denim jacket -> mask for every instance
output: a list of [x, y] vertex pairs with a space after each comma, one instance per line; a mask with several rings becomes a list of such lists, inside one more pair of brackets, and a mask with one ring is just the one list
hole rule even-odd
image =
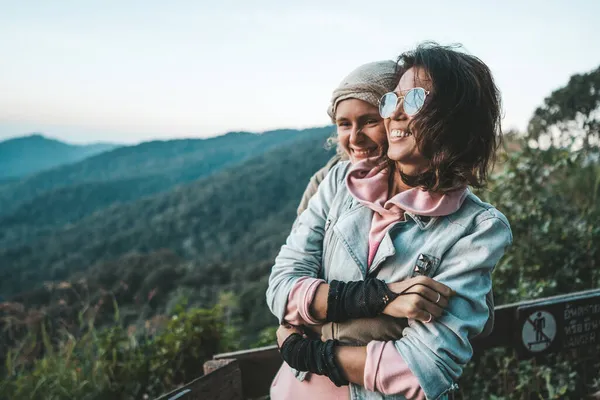
[[[419, 381], [427, 399], [442, 399], [457, 387], [456, 383], [473, 352], [469, 340], [482, 331], [489, 315], [486, 297], [492, 286], [491, 275], [493, 269], [513, 240], [507, 217], [469, 192], [460, 209], [453, 214], [443, 217], [426, 218], [406, 212], [404, 220], [396, 223], [388, 230], [377, 251], [371, 266], [367, 271], [368, 241], [373, 212], [351, 196], [344, 182], [350, 163], [341, 162], [333, 168], [319, 187], [317, 194], [310, 201], [308, 207], [299, 217], [275, 261], [270, 277], [266, 297], [271, 310], [281, 323], [285, 315], [289, 292], [300, 277], [307, 276], [326, 280], [357, 281], [372, 275], [387, 282], [397, 282], [419, 274], [429, 276], [457, 291], [442, 316], [429, 324], [411, 319], [401, 338], [395, 341], [395, 347]], [[351, 399], [404, 399], [403, 396], [371, 392], [358, 385], [350, 384]]]

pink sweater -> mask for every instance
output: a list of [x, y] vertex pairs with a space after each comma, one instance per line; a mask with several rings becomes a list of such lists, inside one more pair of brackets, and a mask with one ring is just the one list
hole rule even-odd
[[[400, 193], [388, 200], [389, 169], [382, 166], [373, 168], [368, 159], [354, 165], [348, 175], [346, 183], [352, 196], [364, 205], [374, 211], [369, 237], [368, 267], [372, 263], [379, 246], [387, 231], [393, 224], [404, 219], [404, 213], [407, 211], [417, 215], [434, 217], [452, 214], [459, 209], [467, 194], [466, 189], [443, 195], [414, 188]], [[388, 342], [373, 341], [367, 345], [367, 356], [364, 374], [365, 389], [386, 394], [401, 394], [410, 399], [424, 399], [425, 397], [417, 379], [396, 349], [392, 341]], [[311, 316], [309, 310], [317, 288], [324, 280], [307, 277], [303, 277], [297, 281], [288, 298], [286, 321], [293, 325], [312, 325], [320, 323]], [[304, 396], [310, 393], [321, 393], [329, 387], [331, 398], [339, 394], [339, 390], [328, 380], [316, 380], [311, 384], [302, 385], [307, 389], [302, 390]]]

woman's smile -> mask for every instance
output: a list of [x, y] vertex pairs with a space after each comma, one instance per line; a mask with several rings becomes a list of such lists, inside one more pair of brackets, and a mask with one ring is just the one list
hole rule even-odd
[[372, 157], [379, 155], [379, 148], [377, 147], [363, 148], [356, 148], [352, 147], [350, 148], [352, 157], [356, 159], [362, 159]]
[[398, 129], [393, 129], [390, 133], [388, 139], [391, 142], [397, 142], [402, 140], [408, 137], [412, 136], [412, 133]]

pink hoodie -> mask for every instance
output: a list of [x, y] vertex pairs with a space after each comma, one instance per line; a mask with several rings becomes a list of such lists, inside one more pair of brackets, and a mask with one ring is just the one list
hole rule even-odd
[[[362, 204], [374, 211], [369, 234], [369, 243], [368, 266], [370, 267], [378, 248], [388, 229], [395, 223], [404, 219], [405, 211], [420, 216], [438, 217], [452, 214], [460, 208], [467, 195], [467, 188], [447, 194], [431, 193], [418, 188], [413, 188], [397, 194], [388, 201], [389, 181], [389, 169], [384, 165], [373, 167], [372, 160], [364, 160], [354, 165], [347, 176], [346, 183], [350, 193]], [[368, 344], [364, 378], [365, 388], [372, 391], [378, 391], [385, 394], [401, 394], [410, 399], [424, 399], [425, 397], [417, 379], [396, 349], [393, 341], [387, 342], [372, 341]], [[310, 315], [309, 310], [317, 288], [323, 280], [303, 276], [296, 284], [290, 293], [287, 308], [286, 321], [293, 325], [312, 325], [320, 323]], [[307, 390], [312, 386], [310, 392], [322, 392], [330, 385], [331, 395], [339, 395], [339, 389], [326, 380], [316, 380], [310, 385], [303, 385]], [[309, 394], [303, 389], [303, 396]], [[283, 382], [279, 382], [281, 388]]]

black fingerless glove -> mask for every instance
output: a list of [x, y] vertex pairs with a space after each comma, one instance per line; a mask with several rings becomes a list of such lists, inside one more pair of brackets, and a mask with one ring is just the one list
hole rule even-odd
[[396, 293], [392, 292], [384, 281], [374, 278], [368, 278], [363, 281], [347, 282], [343, 282], [335, 280], [330, 283], [328, 295], [326, 321], [331, 322], [342, 322], [350, 319], [375, 317], [382, 313], [385, 307], [398, 296]]
[[334, 350], [338, 344], [338, 340], [330, 340], [323, 342], [319, 340], [306, 339], [297, 333], [289, 335], [282, 345], [280, 351], [283, 359], [289, 366], [299, 371], [305, 371], [315, 373], [315, 374], [328, 376], [333, 383], [339, 387], [350, 383], [344, 378], [335, 361]]

